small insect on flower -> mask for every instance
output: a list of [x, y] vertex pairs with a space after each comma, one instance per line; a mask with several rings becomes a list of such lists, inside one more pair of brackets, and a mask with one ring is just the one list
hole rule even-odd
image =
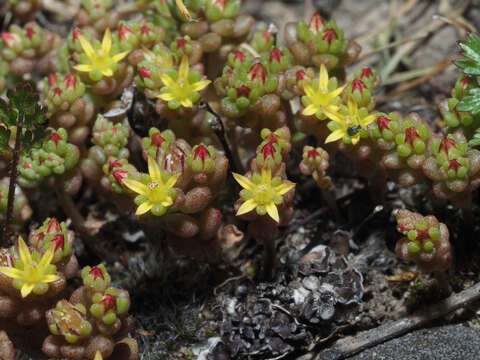
[[285, 182], [279, 177], [274, 177], [273, 180], [270, 168], [262, 168], [261, 176], [258, 174], [254, 173], [251, 180], [246, 177], [236, 173], [233, 173], [234, 178], [244, 189], [239, 193], [244, 202], [237, 211], [237, 216], [245, 214], [255, 209], [258, 215], [263, 215], [268, 214], [272, 219], [278, 223], [280, 220], [277, 206], [283, 204], [283, 196], [296, 186], [291, 182]]
[[302, 101], [306, 107], [301, 114], [309, 116], [314, 115], [321, 119], [329, 118], [333, 120], [338, 120], [339, 116], [338, 112], [339, 108], [337, 104], [340, 95], [345, 88], [345, 85], [339, 88], [332, 90], [329, 89], [329, 79], [326, 67], [322, 63], [318, 81], [318, 85], [315, 86], [313, 83], [304, 81], [304, 90], [306, 95], [302, 99]]
[[18, 237], [18, 250], [21, 264], [16, 262], [15, 267], [0, 267], [0, 273], [1, 273], [15, 280], [13, 282], [14, 287], [20, 290], [23, 298], [27, 297], [32, 291], [36, 294], [45, 294], [48, 290], [48, 283], [54, 282], [61, 278], [57, 275], [55, 275], [56, 267], [51, 264], [54, 254], [54, 244], [52, 244], [39, 260], [40, 256], [35, 252], [31, 254], [29, 249], [22, 238]]
[[[80, 43], [89, 63], [87, 64], [79, 64], [73, 67], [76, 70], [82, 72], [97, 72], [104, 76], [109, 77], [113, 76], [114, 72], [117, 70], [119, 62], [128, 55], [129, 51], [122, 52], [114, 55], [110, 55], [112, 42], [110, 30], [107, 27], [100, 48], [94, 48], [90, 42], [83, 36], [79, 36]], [[98, 79], [98, 76], [94, 77]]]
[[325, 142], [327, 143], [336, 141], [342, 139], [347, 143], [350, 143], [356, 146], [362, 135], [362, 130], [366, 129], [367, 126], [375, 120], [375, 115], [371, 114], [369, 115], [366, 109], [359, 110], [357, 105], [353, 98], [349, 96], [348, 103], [348, 108], [346, 114], [339, 113], [338, 118], [331, 120], [327, 126], [332, 132], [327, 138]]
[[151, 211], [153, 215], [160, 216], [166, 213], [167, 209], [173, 204], [177, 194], [174, 186], [181, 174], [170, 175], [168, 172], [162, 172], [159, 167], [155, 159], [149, 156], [148, 159], [149, 180], [147, 184], [128, 178], [123, 180], [123, 183], [131, 190], [138, 194], [135, 201], [138, 206], [136, 211], [136, 215], [143, 215], [150, 211]]
[[160, 72], [159, 74], [164, 86], [157, 97], [169, 103], [169, 107], [174, 109], [179, 107], [180, 105], [184, 107], [191, 108], [195, 102], [200, 101], [200, 96], [199, 92], [205, 88], [210, 84], [211, 80], [200, 80], [200, 76], [194, 80], [192, 77], [197, 76], [196, 72], [190, 72], [189, 67], [188, 56], [183, 56], [178, 73], [176, 78], [166, 74], [165, 72]]

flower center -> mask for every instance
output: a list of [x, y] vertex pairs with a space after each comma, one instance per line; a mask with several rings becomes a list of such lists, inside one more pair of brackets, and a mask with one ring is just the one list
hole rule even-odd
[[272, 202], [273, 202], [275, 196], [275, 192], [273, 188], [272, 188], [270, 184], [260, 184], [262, 185], [257, 185], [254, 191], [253, 192], [253, 198], [256, 203], [262, 205], [266, 205]]
[[162, 185], [155, 181], [153, 181], [147, 185], [149, 192], [147, 196], [150, 202], [156, 203], [160, 203], [164, 201], [167, 198], [168, 194], [168, 190], [166, 186], [162, 186]]

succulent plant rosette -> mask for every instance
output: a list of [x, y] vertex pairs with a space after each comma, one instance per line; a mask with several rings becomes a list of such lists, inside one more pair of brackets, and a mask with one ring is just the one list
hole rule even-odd
[[132, 81], [134, 74], [134, 69], [132, 65], [129, 65], [125, 58], [129, 54], [129, 50], [123, 51], [120, 49], [119, 40], [115, 38], [112, 39], [111, 31], [108, 27], [105, 31], [101, 42], [85, 33], [79, 33], [74, 31], [72, 34], [72, 41], [77, 48], [79, 43], [81, 48], [74, 60], [76, 63], [72, 68], [76, 70], [82, 81], [89, 85], [91, 90], [94, 94], [102, 96], [104, 101], [109, 98], [113, 99], [119, 95]]
[[189, 143], [182, 139], [178, 139], [171, 130], [160, 131], [151, 127], [148, 137], [142, 139], [143, 154], [148, 164], [148, 173], [141, 173], [126, 163], [117, 163], [119, 170], [114, 167], [110, 172], [116, 180], [116, 185], [112, 186], [133, 198], [137, 206], [136, 214], [147, 231], [163, 231], [168, 244], [182, 253], [191, 255], [204, 260], [217, 261], [218, 253], [218, 245], [215, 240], [217, 231], [221, 224], [222, 218], [221, 212], [213, 205], [226, 180], [228, 165], [228, 159], [213, 147], [201, 143], [192, 147]]
[[90, 123], [95, 113], [95, 109], [94, 105], [89, 99], [85, 97], [86, 87], [79, 77], [71, 73], [65, 75], [52, 73], [45, 79], [44, 86], [44, 103], [48, 110], [47, 116], [50, 118], [50, 122], [53, 127], [66, 129], [69, 135], [69, 139], [73, 144], [80, 145], [84, 143], [90, 133]]
[[120, 17], [118, 13], [114, 7], [115, 3], [113, 0], [81, 0], [81, 6], [76, 15], [75, 21], [75, 25], [80, 28], [87, 29], [99, 35], [103, 34], [106, 29], [113, 29], [117, 27]]
[[28, 23], [21, 27], [17, 25], [11, 25], [8, 30], [1, 33], [0, 50], [0, 56], [9, 66], [9, 70], [12, 74], [21, 76], [30, 73], [34, 70], [44, 73], [55, 72], [58, 66], [58, 62], [56, 59], [56, 49], [60, 47], [61, 43], [60, 37], [56, 34], [42, 28], [34, 22]]
[[3, 328], [11, 328], [27, 326], [37, 324], [44, 319], [44, 313], [55, 299], [64, 289], [66, 285], [66, 279], [65, 274], [59, 271], [55, 265], [51, 263], [55, 252], [53, 243], [49, 246], [47, 250], [43, 252], [27, 245], [23, 239], [19, 237], [15, 246], [0, 249], [0, 308], [2, 308], [0, 319]]
[[29, 153], [21, 157], [18, 172], [18, 184], [23, 188], [28, 189], [37, 188], [41, 186], [52, 186], [56, 184], [67, 190], [72, 195], [78, 191], [82, 183], [82, 177], [78, 170], [77, 166], [80, 156], [80, 151], [77, 146], [68, 142], [68, 135], [66, 130], [62, 128], [56, 130], [51, 128], [41, 147], [32, 149]]
[[109, 358], [116, 349], [117, 344], [126, 344], [127, 348], [122, 350], [126, 359], [133, 359], [138, 358], [138, 347], [135, 341], [127, 340], [126, 336], [133, 328], [133, 319], [128, 313], [130, 306], [130, 298], [127, 291], [109, 286], [111, 279], [104, 265], [100, 265], [92, 267], [88, 266], [82, 269], [81, 274], [83, 285], [74, 291], [69, 300], [63, 299], [57, 302], [55, 306], [46, 312], [46, 320], [51, 334], [44, 340], [42, 350], [48, 357], [59, 358], [63, 357], [80, 359]]
[[480, 151], [469, 148], [465, 138], [461, 133], [458, 132], [441, 139], [433, 139], [431, 145], [431, 154], [425, 161], [423, 165], [423, 170], [426, 176], [434, 182], [432, 188], [434, 195], [440, 199], [448, 199], [463, 208], [471, 208], [471, 193], [480, 186]]
[[335, 69], [340, 76], [344, 76], [344, 67], [356, 59], [361, 50], [360, 46], [353, 41], [345, 39], [343, 31], [339, 28], [334, 20], [326, 21], [317, 13], [315, 13], [308, 24], [303, 21], [296, 23], [287, 23], [285, 31], [285, 40], [295, 59], [298, 64], [307, 66], [312, 65], [319, 67], [323, 64], [330, 70]]
[[435, 216], [425, 216], [402, 209], [398, 211], [396, 216], [397, 222], [397, 230], [404, 235], [397, 243], [395, 249], [396, 254], [402, 259], [413, 261], [423, 272], [442, 272], [446, 270], [450, 264], [453, 255], [449, 239], [449, 232], [447, 226], [437, 220]]
[[18, 18], [24, 23], [28, 21], [32, 21], [35, 17], [36, 14], [40, 7], [41, 1], [37, 0], [8, 0], [10, 7], [14, 14]]

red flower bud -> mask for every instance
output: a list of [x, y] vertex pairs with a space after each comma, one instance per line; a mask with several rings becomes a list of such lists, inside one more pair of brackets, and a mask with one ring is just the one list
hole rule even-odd
[[184, 38], [179, 38], [177, 41], [177, 48], [180, 48], [178, 49], [185, 47], [187, 44], [187, 40]]
[[272, 38], [272, 34], [266, 30], [264, 30], [261, 34], [261, 35], [267, 42], [271, 40]]
[[194, 160], [198, 158], [200, 158], [203, 164], [205, 163], [205, 160], [206, 158], [211, 156], [207, 148], [202, 144], [201, 144], [197, 146], [194, 152]]
[[304, 79], [306, 76], [306, 72], [303, 70], [299, 70], [298, 72], [297, 70], [296, 77], [297, 81], [299, 81], [304, 80]]
[[52, 73], [48, 75], [48, 81], [50, 86], [52, 86], [56, 84], [58, 80], [57, 76], [55, 76], [57, 75]]
[[315, 34], [321, 31], [325, 24], [325, 23], [323, 19], [319, 13], [315, 13], [312, 18], [308, 26], [309, 30]]
[[318, 151], [315, 149], [311, 149], [313, 150], [308, 151], [307, 156], [310, 158], [315, 158], [320, 155]]
[[270, 62], [273, 62], [275, 60], [279, 62], [281, 61], [281, 59], [283, 56], [282, 52], [277, 48], [274, 48], [270, 54]]
[[58, 133], [54, 132], [53, 132], [50, 137], [53, 142], [54, 142], [57, 147], [58, 145], [58, 143], [61, 139], [60, 135]]
[[151, 78], [151, 74], [150, 69], [149, 69], [145, 67], [141, 67], [139, 70], [139, 72], [140, 76], [144, 79], [145, 78]]
[[80, 30], [76, 29], [74, 29], [72, 34], [73, 40], [78, 40], [80, 36], [83, 36], [83, 34]]
[[162, 145], [165, 140], [161, 135], [160, 133], [156, 133], [152, 135], [152, 144], [158, 147]]
[[123, 180], [128, 176], [128, 172], [123, 170], [118, 170], [113, 172], [113, 175], [117, 182], [122, 185], [123, 184]]
[[119, 27], [118, 31], [119, 37], [122, 40], [126, 39], [130, 34], [133, 34], [132, 30], [125, 25], [126, 24], [121, 24]]
[[63, 92], [62, 91], [60, 88], [57, 87], [53, 89], [53, 91], [54, 95], [58, 95], [58, 96], [62, 95]]
[[121, 167], [122, 165], [121, 163], [118, 159], [114, 161], [109, 163], [110, 172], [111, 170], [112, 172], [113, 168], [117, 167]]
[[352, 83], [352, 92], [356, 91], [360, 91], [362, 93], [365, 88], [366, 90], [366, 85], [364, 84], [362, 80], [358, 79], [354, 79]]
[[57, 219], [56, 218], [52, 218], [48, 223], [46, 233], [49, 234], [57, 232], [60, 232], [61, 230], [60, 224], [59, 224]]
[[32, 39], [33, 35], [37, 34], [36, 33], [34, 29], [32, 28], [34, 27], [27, 27], [26, 30], [26, 34], [29, 39]]
[[255, 81], [255, 80], [259, 80], [264, 84], [265, 84], [266, 78], [266, 70], [264, 66], [260, 63], [255, 63], [249, 71], [248, 73], [250, 80]]
[[242, 96], [246, 97], [249, 97], [251, 90], [248, 86], [244, 85], [239, 86], [241, 87], [236, 88], [237, 94], [240, 98]]
[[52, 241], [55, 245], [54, 251], [56, 252], [59, 249], [64, 249], [64, 236], [62, 235], [56, 235], [52, 240]]
[[114, 308], [116, 304], [116, 298], [113, 296], [109, 294], [106, 294], [100, 302], [104, 307], [104, 312], [106, 312], [109, 310]]
[[367, 67], [365, 68], [363, 68], [361, 72], [360, 78], [371, 78], [369, 77], [373, 76], [373, 72], [372, 72], [371, 68]]
[[456, 159], [453, 159], [449, 160], [449, 169], [454, 169], [456, 171], [462, 166], [460, 162]]
[[405, 137], [406, 135], [405, 141], [410, 144], [411, 148], [412, 146], [413, 148], [415, 139], [421, 139], [421, 138], [416, 129], [414, 126], [412, 126], [405, 130]]
[[278, 144], [278, 141], [280, 138], [281, 137], [273, 132], [270, 133], [270, 134], [266, 136], [265, 140], [272, 144]]
[[94, 280], [98, 280], [96, 279], [101, 278], [103, 280], [105, 280], [102, 270], [96, 266], [90, 269], [89, 274], [93, 276]]
[[246, 60], [246, 57], [244, 53], [242, 52], [237, 50], [235, 53], [234, 58], [236, 60], [240, 60], [240, 62], [242, 62]]
[[472, 84], [472, 79], [470, 77], [466, 76], [465, 76], [460, 80], [462, 81], [460, 81], [463, 88], [467, 88], [471, 86]]
[[322, 38], [322, 39], [326, 41], [327, 41], [330, 45], [333, 40], [338, 39], [338, 36], [335, 30], [331, 28], [324, 30], [324, 34]]
[[77, 83], [77, 79], [76, 78], [73, 74], [69, 73], [65, 78], [65, 82], [66, 86], [67, 89], [71, 88], [75, 88]]
[[17, 35], [11, 32], [2, 32], [1, 35], [3, 41], [6, 45], [8, 47], [12, 47], [14, 43], [18, 42], [20, 41], [20, 37]]
[[141, 34], [150, 34], [152, 30], [147, 26], [145, 25], [143, 25], [140, 30]]
[[443, 138], [441, 142], [439, 150], [442, 151], [444, 151], [447, 155], [448, 157], [449, 153], [449, 150], [452, 148], [456, 148], [456, 143], [453, 139], [447, 138]]
[[385, 130], [386, 129], [390, 129], [389, 126], [389, 125], [391, 121], [388, 117], [382, 116], [380, 116], [377, 121], [378, 126], [381, 131]]
[[265, 160], [266, 160], [270, 155], [273, 159], [275, 154], [275, 149], [271, 143], [267, 143], [262, 149], [262, 153]]

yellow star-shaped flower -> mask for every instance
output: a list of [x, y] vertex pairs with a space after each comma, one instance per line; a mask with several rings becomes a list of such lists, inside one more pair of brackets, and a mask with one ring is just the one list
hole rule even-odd
[[356, 145], [360, 139], [362, 131], [365, 131], [366, 127], [375, 120], [375, 115], [372, 114], [368, 115], [364, 108], [363, 111], [359, 111], [357, 104], [351, 96], [348, 100], [348, 113], [345, 115], [340, 114], [327, 125], [332, 132], [327, 138], [325, 142], [327, 143], [336, 141], [341, 139], [350, 140], [353, 145]]
[[254, 174], [251, 180], [246, 177], [236, 173], [232, 173], [235, 179], [243, 188], [240, 194], [244, 202], [237, 211], [237, 216], [245, 214], [255, 209], [259, 215], [263, 215], [268, 214], [272, 219], [278, 223], [280, 220], [277, 206], [283, 204], [283, 195], [295, 187], [295, 184], [291, 182], [283, 182], [280, 177], [274, 177], [273, 180], [270, 168], [262, 168], [261, 176], [258, 174]]
[[173, 203], [176, 197], [176, 192], [174, 186], [180, 176], [180, 174], [171, 175], [166, 172], [161, 172], [156, 160], [149, 156], [148, 159], [149, 181], [147, 184], [128, 178], [123, 180], [123, 183], [131, 190], [138, 194], [135, 201], [139, 205], [136, 211], [136, 215], [142, 215], [152, 210], [152, 215], [162, 216]]
[[89, 41], [85, 37], [81, 36], [79, 38], [80, 44], [88, 59], [89, 64], [79, 64], [73, 67], [76, 70], [82, 72], [89, 72], [96, 71], [100, 72], [103, 76], [110, 77], [114, 74], [118, 66], [117, 64], [128, 55], [129, 51], [122, 52], [114, 55], [110, 55], [111, 49], [111, 45], [112, 43], [110, 30], [107, 28], [104, 35], [100, 49], [95, 49]]
[[339, 106], [335, 104], [336, 100], [343, 91], [346, 85], [331, 91], [329, 89], [329, 79], [326, 67], [322, 63], [320, 70], [318, 86], [312, 88], [312, 83], [306, 82], [303, 84], [305, 95], [302, 99], [303, 102], [306, 106], [302, 113], [304, 115], [310, 116], [315, 115], [320, 119], [324, 119], [327, 117], [333, 120], [338, 117]]
[[183, 56], [178, 73], [178, 77], [174, 78], [168, 75], [164, 72], [161, 71], [159, 75], [165, 87], [161, 89], [161, 93], [156, 97], [168, 102], [174, 101], [179, 103], [184, 107], [193, 107], [194, 101], [199, 101], [199, 96], [198, 92], [204, 89], [210, 84], [211, 80], [202, 80], [191, 83], [189, 77], [189, 64], [187, 56]]
[[49, 266], [54, 256], [54, 245], [53, 243], [38, 262], [33, 259], [29, 249], [22, 238], [18, 237], [18, 247], [21, 264], [19, 265], [20, 269], [16, 267], [0, 267], [0, 273], [14, 279], [14, 286], [20, 288], [22, 297], [25, 298], [32, 292], [39, 294], [43, 294], [49, 289], [45, 284], [56, 281], [61, 278], [57, 275], [53, 274], [57, 269], [53, 266]]

